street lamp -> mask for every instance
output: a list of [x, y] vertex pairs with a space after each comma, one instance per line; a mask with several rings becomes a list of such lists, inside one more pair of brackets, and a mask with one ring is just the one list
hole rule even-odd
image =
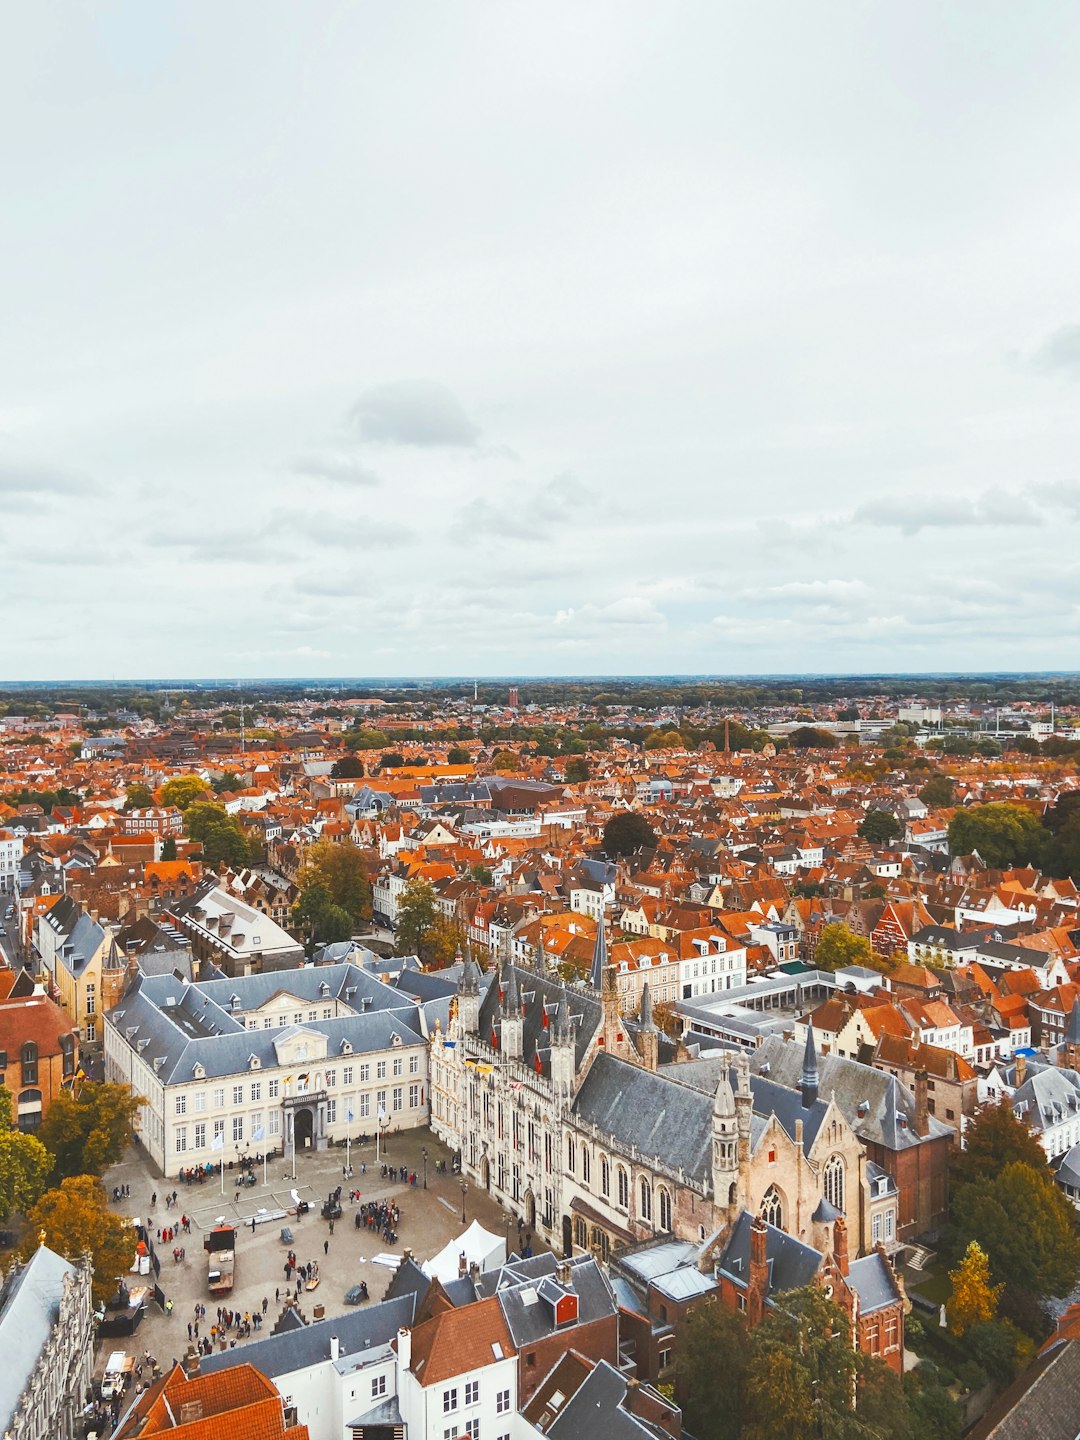
[[428, 1152], [425, 1146], [422, 1150], [423, 1168], [423, 1188], [426, 1190], [428, 1186], [427, 1174]]
[[465, 1208], [466, 1196], [469, 1188], [466, 1180], [462, 1179], [460, 1182], [462, 1200], [461, 1221], [464, 1226], [466, 1220], [466, 1213]]

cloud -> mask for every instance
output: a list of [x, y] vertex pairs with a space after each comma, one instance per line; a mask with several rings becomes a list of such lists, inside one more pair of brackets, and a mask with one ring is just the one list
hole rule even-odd
[[593, 493], [568, 471], [541, 485], [518, 487], [510, 500], [494, 500], [485, 496], [477, 497], [460, 507], [454, 522], [454, 528], [464, 535], [480, 533], [525, 540], [534, 540], [579, 519], [593, 503]]
[[89, 477], [62, 469], [29, 463], [0, 461], [0, 496], [30, 496], [35, 498], [48, 497], [92, 495], [99, 490], [98, 483]]
[[377, 473], [354, 456], [337, 452], [315, 452], [294, 457], [286, 467], [290, 473], [327, 480], [350, 486], [363, 487], [375, 487], [382, 483]]
[[1028, 358], [1028, 367], [1037, 373], [1046, 374], [1062, 373], [1073, 378], [1080, 378], [1080, 324], [1071, 324], [1059, 328], [1046, 338]]
[[914, 536], [922, 530], [990, 526], [1036, 526], [1045, 523], [1046, 518], [1023, 496], [994, 488], [980, 497], [945, 497], [914, 495], [881, 498], [867, 502], [857, 508], [851, 518], [854, 524], [898, 529], [907, 536]]
[[476, 449], [482, 432], [469, 418], [457, 397], [446, 387], [436, 382], [420, 380], [403, 380], [370, 388], [361, 395], [351, 410], [349, 418], [355, 431], [363, 440], [390, 445]]
[[648, 599], [638, 596], [624, 596], [604, 606], [589, 604], [576, 608], [568, 608], [558, 611], [555, 616], [555, 624], [561, 626], [664, 626], [667, 618]]

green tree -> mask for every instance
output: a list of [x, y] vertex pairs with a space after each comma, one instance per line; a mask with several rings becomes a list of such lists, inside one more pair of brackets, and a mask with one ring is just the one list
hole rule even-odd
[[417, 954], [422, 955], [426, 940], [434, 928], [438, 912], [435, 893], [430, 883], [422, 879], [413, 879], [405, 884], [398, 901], [396, 940], [396, 950], [399, 955]]
[[11, 1093], [0, 1085], [0, 1221], [6, 1221], [14, 1210], [25, 1211], [35, 1203], [43, 1192], [53, 1159], [39, 1137], [22, 1133], [14, 1125], [14, 1102]]
[[362, 778], [365, 774], [364, 764], [354, 753], [349, 753], [334, 762], [331, 769], [331, 777], [336, 779], [347, 778]]
[[932, 776], [923, 786], [918, 793], [921, 800], [929, 807], [947, 807], [953, 805], [954, 785], [952, 779], [948, 776], [940, 773]]
[[470, 868], [469, 874], [471, 879], [481, 885], [488, 886], [492, 884], [493, 878], [491, 869], [487, 866], [481, 863], [475, 863]]
[[126, 797], [123, 808], [124, 812], [136, 809], [143, 809], [152, 806], [154, 802], [152, 793], [148, 786], [141, 782], [133, 782], [126, 787]]
[[389, 744], [389, 737], [384, 731], [364, 727], [359, 727], [345, 734], [343, 741], [345, 747], [351, 750], [374, 750], [381, 749]]
[[657, 836], [648, 821], [638, 813], [630, 811], [622, 811], [613, 816], [606, 824], [603, 833], [603, 849], [610, 859], [632, 854], [643, 848], [650, 849], [655, 847]]
[[176, 839], [172, 836], [166, 836], [162, 842], [161, 861], [175, 861], [177, 858], [177, 846]]
[[242, 778], [234, 772], [228, 771], [212, 780], [212, 788], [215, 794], [234, 793], [244, 788], [244, 783]]
[[43, 1233], [45, 1243], [55, 1252], [74, 1262], [86, 1254], [90, 1255], [93, 1268], [92, 1294], [96, 1302], [103, 1303], [115, 1294], [118, 1279], [125, 1278], [134, 1258], [135, 1234], [124, 1222], [109, 1210], [105, 1190], [97, 1177], [81, 1174], [63, 1179], [59, 1187], [45, 1192], [27, 1214], [27, 1234], [22, 1248], [23, 1258], [29, 1258], [39, 1242], [39, 1235]]
[[143, 1101], [124, 1084], [86, 1082], [76, 1100], [69, 1090], [61, 1090], [52, 1101], [39, 1129], [39, 1137], [54, 1159], [51, 1177], [52, 1184], [74, 1175], [87, 1174], [101, 1175], [111, 1165], [117, 1163], [132, 1140], [135, 1117]]
[[797, 749], [818, 748], [829, 749], [836, 748], [839, 743], [837, 737], [830, 732], [817, 727], [809, 726], [802, 726], [791, 731], [788, 737], [788, 741], [792, 747]]
[[866, 813], [858, 829], [859, 836], [871, 843], [882, 845], [890, 843], [900, 832], [900, 824], [894, 815], [884, 810], [871, 808]]
[[193, 775], [175, 777], [164, 784], [160, 792], [160, 803], [164, 806], [173, 806], [185, 811], [194, 803], [205, 799], [211, 792], [210, 786], [199, 776]]
[[712, 1296], [694, 1306], [678, 1335], [677, 1360], [680, 1394], [685, 1396], [684, 1417], [688, 1431], [701, 1440], [739, 1440], [743, 1427], [746, 1374], [750, 1359], [751, 1337], [742, 1316], [728, 1309], [718, 1296]]
[[999, 1174], [962, 1187], [953, 1197], [950, 1216], [957, 1233], [975, 1239], [986, 1253], [994, 1280], [1037, 1300], [1065, 1296], [1072, 1290], [1080, 1273], [1080, 1245], [1074, 1208], [1044, 1166], [1040, 1170], [1020, 1162], [1011, 1162]]
[[204, 861], [211, 866], [224, 863], [234, 867], [246, 865], [249, 861], [251, 852], [245, 831], [236, 819], [228, 815], [222, 806], [209, 802], [194, 802], [185, 813], [185, 827], [190, 838], [200, 844]]
[[521, 767], [521, 757], [516, 753], [508, 749], [501, 749], [494, 755], [491, 763], [494, 771], [498, 773], [513, 773], [519, 771]]
[[564, 770], [564, 778], [568, 784], [582, 783], [589, 780], [591, 775], [591, 768], [587, 759], [580, 756], [574, 756], [567, 760]]
[[371, 919], [372, 910], [372, 894], [363, 853], [353, 842], [334, 843], [328, 839], [321, 839], [312, 843], [305, 852], [299, 878], [302, 890], [317, 881], [326, 887], [331, 904], [343, 910], [352, 922]]
[[950, 1189], [954, 1195], [964, 1186], [995, 1177], [1009, 1164], [1018, 1162], [1039, 1170], [1046, 1170], [1046, 1157], [1043, 1148], [1027, 1123], [1015, 1114], [1008, 1098], [1002, 1098], [1000, 1102], [983, 1104], [974, 1114], [965, 1132], [965, 1145], [963, 1149], [955, 1148], [950, 1155]]
[[1040, 863], [1046, 849], [1047, 833], [1036, 816], [1024, 806], [1006, 802], [993, 802], [956, 811], [949, 823], [948, 838], [950, 851], [953, 855], [968, 854], [976, 850], [988, 866], [996, 868], [1007, 868], [1016, 864]]
[[870, 965], [874, 958], [871, 943], [866, 937], [855, 935], [843, 922], [833, 922], [824, 926], [819, 933], [813, 956], [813, 963], [817, 969], [833, 972], [851, 965]]
[[470, 764], [472, 759], [471, 754], [468, 750], [462, 747], [451, 747], [447, 755], [447, 764], [453, 766], [462, 766]]
[[389, 769], [405, 767], [407, 762], [403, 754], [399, 752], [386, 752], [380, 758], [379, 765], [381, 769]]
[[665, 731], [656, 730], [644, 740], [644, 750], [651, 751], [666, 749], [674, 749], [681, 750], [686, 748], [684, 737], [676, 728]]

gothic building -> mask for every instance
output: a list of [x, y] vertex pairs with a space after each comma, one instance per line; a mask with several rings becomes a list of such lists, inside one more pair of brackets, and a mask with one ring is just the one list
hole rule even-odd
[[808, 1035], [798, 1090], [751, 1071], [746, 1055], [660, 1063], [670, 1046], [656, 1030], [647, 985], [636, 1022], [622, 1016], [601, 926], [589, 989], [569, 989], [545, 975], [505, 963], [498, 975], [482, 976], [470, 955], [465, 962], [448, 1033], [436, 1030], [431, 1047], [432, 1127], [460, 1155], [464, 1173], [556, 1248], [608, 1253], [612, 1247], [667, 1233], [707, 1246], [708, 1260], [744, 1210], [821, 1251], [829, 1248], [835, 1219], [843, 1215], [853, 1247], [863, 1254], [884, 1233], [887, 1214], [895, 1235], [896, 1188], [889, 1176], [867, 1161], [863, 1145], [832, 1098], [820, 1092], [813, 1032]]

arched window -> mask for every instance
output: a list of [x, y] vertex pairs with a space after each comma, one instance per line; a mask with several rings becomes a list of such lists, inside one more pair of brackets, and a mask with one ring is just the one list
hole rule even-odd
[[652, 1195], [650, 1182], [647, 1177], [641, 1176], [639, 1189], [640, 1197], [639, 1213], [642, 1220], [651, 1221], [652, 1215]]
[[574, 1225], [574, 1241], [576, 1246], [581, 1249], [587, 1249], [587, 1226], [585, 1221], [580, 1217], [576, 1217]]
[[624, 1209], [628, 1209], [629, 1203], [629, 1185], [627, 1171], [620, 1165], [617, 1169], [617, 1201], [620, 1208]]
[[779, 1229], [783, 1229], [783, 1210], [781, 1197], [775, 1186], [770, 1185], [763, 1198], [760, 1213], [766, 1223]]
[[834, 1153], [825, 1164], [823, 1179], [823, 1191], [825, 1199], [841, 1213], [845, 1213], [845, 1172], [844, 1161], [840, 1155]]
[[660, 1187], [658, 1192], [659, 1224], [660, 1229], [665, 1232], [670, 1232], [672, 1228], [671, 1205], [671, 1198], [669, 1193], [664, 1187]]
[[581, 1156], [581, 1176], [583, 1183], [587, 1185], [590, 1183], [591, 1171], [591, 1160], [590, 1153], [587, 1146], [583, 1145]]
[[567, 1138], [567, 1167], [570, 1173], [573, 1173], [575, 1169], [575, 1145], [573, 1137], [568, 1135]]
[[606, 1155], [602, 1155], [600, 1161], [601, 1193], [606, 1196], [610, 1195], [610, 1163]]

